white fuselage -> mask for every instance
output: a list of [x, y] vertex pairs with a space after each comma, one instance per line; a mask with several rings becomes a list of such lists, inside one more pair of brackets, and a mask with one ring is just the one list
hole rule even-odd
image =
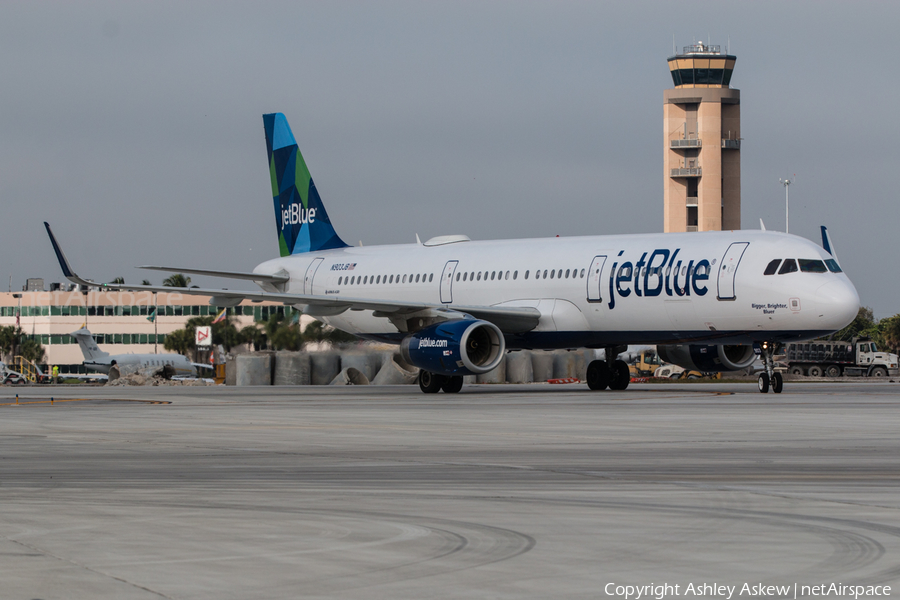
[[83, 364], [87, 369], [108, 374], [111, 367], [116, 364], [121, 368], [126, 366], [131, 367], [135, 370], [152, 369], [158, 369], [170, 365], [174, 368], [176, 376], [187, 376], [197, 374], [194, 366], [184, 355], [176, 354], [118, 354], [91, 360], [86, 357]]
[[[282, 287], [264, 283], [265, 290], [361, 299], [414, 301], [455, 307], [480, 306], [535, 307], [542, 313], [537, 327], [529, 333], [506, 335], [509, 348], [599, 347], [616, 344], [662, 344], [706, 341], [731, 344], [808, 339], [842, 328], [856, 316], [859, 305], [858, 293], [845, 274], [828, 271], [763, 275], [767, 265], [774, 259], [833, 259], [824, 249], [803, 238], [772, 231], [736, 231], [455, 242], [345, 248], [294, 255], [268, 261], [255, 268], [256, 273], [273, 274], [286, 271], [292, 279]], [[388, 319], [367, 310], [350, 310], [320, 319], [335, 327], [368, 338], [399, 342], [404, 335]]]

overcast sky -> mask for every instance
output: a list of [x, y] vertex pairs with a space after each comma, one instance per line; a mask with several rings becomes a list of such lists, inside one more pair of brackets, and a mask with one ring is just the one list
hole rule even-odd
[[881, 318], [898, 313], [898, 246], [900, 155], [897, 2], [479, 2], [7, 2], [0, 4], [0, 113], [0, 275], [18, 289], [27, 277], [63, 279], [41, 223], [48, 219], [79, 274], [100, 280], [161, 281], [162, 274], [133, 269], [142, 263], [247, 270], [278, 253], [261, 114], [285, 112], [338, 233], [350, 244], [395, 243], [460, 232], [476, 239], [662, 231], [663, 163], [662, 94], [672, 84], [666, 61], [673, 51], [696, 40], [729, 46], [738, 59], [732, 82], [742, 95], [742, 216], [744, 228], [785, 229], [784, 192], [778, 178], [797, 174], [791, 190], [791, 232], [819, 242], [818, 225], [828, 225], [841, 261], [867, 305]]

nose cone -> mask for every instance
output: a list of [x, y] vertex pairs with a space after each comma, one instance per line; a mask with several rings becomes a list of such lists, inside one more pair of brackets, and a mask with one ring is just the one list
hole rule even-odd
[[858, 314], [860, 303], [858, 293], [848, 278], [827, 282], [816, 291], [816, 299], [819, 307], [820, 323], [829, 329], [840, 330], [853, 321]]

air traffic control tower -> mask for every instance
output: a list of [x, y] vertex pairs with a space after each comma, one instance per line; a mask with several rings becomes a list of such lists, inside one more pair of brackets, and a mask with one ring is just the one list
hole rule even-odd
[[740, 90], [729, 88], [736, 56], [721, 53], [719, 46], [699, 44], [683, 47], [683, 52], [667, 59], [675, 87], [664, 91], [665, 172], [664, 177], [664, 232], [726, 230], [741, 229], [740, 144]]

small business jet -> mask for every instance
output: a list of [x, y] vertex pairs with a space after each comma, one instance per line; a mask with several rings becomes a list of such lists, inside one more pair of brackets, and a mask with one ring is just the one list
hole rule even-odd
[[209, 295], [212, 306], [235, 306], [245, 299], [285, 303], [335, 327], [363, 338], [399, 344], [405, 360], [421, 369], [418, 383], [424, 393], [459, 392], [465, 375], [482, 374], [497, 367], [508, 349], [605, 348], [605, 358], [588, 364], [586, 381], [591, 390], [625, 390], [630, 380], [628, 365], [617, 357], [631, 344], [657, 344], [661, 358], [692, 370], [733, 371], [749, 367], [758, 351], [766, 365], [758, 380], [760, 392], [782, 392], [783, 382], [772, 361], [777, 343], [815, 338], [841, 329], [857, 315], [860, 297], [841, 268], [824, 227], [822, 248], [798, 236], [769, 231], [736, 231], [572, 237], [472, 242], [466, 235], [444, 235], [414, 244], [350, 247], [335, 231], [283, 113], [263, 115], [280, 257], [259, 264], [252, 273], [158, 266], [142, 268], [255, 281], [263, 291], [249, 291], [101, 284], [77, 277], [45, 222], [62, 271], [71, 282], [115, 289], [133, 289]]
[[93, 336], [89, 330], [83, 327], [78, 330], [69, 334], [77, 341], [84, 357], [83, 365], [89, 370], [109, 374], [110, 368], [114, 366], [136, 370], [149, 369], [162, 369], [169, 367], [173, 376], [192, 376], [196, 374], [195, 364], [182, 354], [125, 354], [111, 355], [107, 352], [100, 350]]

